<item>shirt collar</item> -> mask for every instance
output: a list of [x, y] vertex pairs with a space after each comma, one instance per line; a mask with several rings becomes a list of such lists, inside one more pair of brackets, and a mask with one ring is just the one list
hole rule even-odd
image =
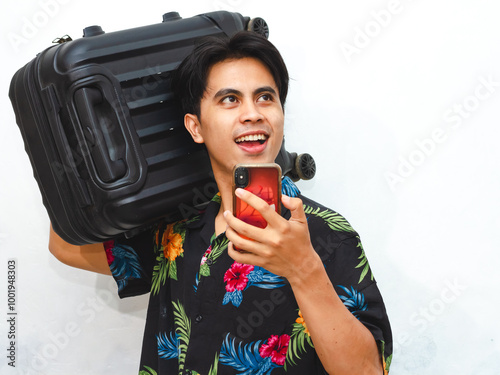
[[187, 226], [188, 229], [200, 229], [202, 238], [210, 238], [215, 232], [215, 219], [220, 209], [220, 195], [218, 192], [207, 205], [204, 210], [200, 211], [200, 213], [192, 218], [188, 219]]

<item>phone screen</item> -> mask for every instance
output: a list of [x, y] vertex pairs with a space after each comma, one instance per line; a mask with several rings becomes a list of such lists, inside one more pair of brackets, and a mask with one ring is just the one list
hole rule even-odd
[[[265, 164], [237, 165], [234, 170], [233, 177], [234, 177], [233, 184], [234, 189], [238, 188], [242, 188], [258, 196], [274, 208], [276, 212], [280, 213], [281, 189], [281, 169], [278, 164], [271, 163]], [[267, 223], [260, 213], [251, 206], [242, 201], [234, 195], [234, 200], [233, 204], [234, 210], [234, 215], [243, 221], [252, 225], [262, 228], [266, 227]]]

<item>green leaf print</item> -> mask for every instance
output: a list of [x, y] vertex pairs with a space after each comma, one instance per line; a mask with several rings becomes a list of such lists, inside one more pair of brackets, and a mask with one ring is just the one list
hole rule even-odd
[[218, 353], [216, 353], [214, 363], [211, 367], [209, 371], [208, 375], [217, 375], [218, 369], [218, 365], [219, 357]]
[[153, 269], [152, 280], [152, 286], [151, 291], [154, 296], [159, 292], [161, 285], [165, 284], [165, 282], [169, 273], [169, 262], [164, 256], [162, 251], [156, 258], [156, 264]]
[[[220, 236], [212, 241], [212, 248], [210, 252], [206, 257], [207, 260], [211, 260], [213, 265], [218, 258], [222, 255], [227, 248], [229, 240], [224, 236]], [[206, 277], [210, 276], [210, 267], [205, 263], [200, 266], [200, 270], [199, 272], [200, 276]]]
[[306, 326], [304, 321], [301, 315], [299, 313], [299, 317], [293, 325], [292, 332], [290, 338], [288, 349], [286, 355], [286, 361], [284, 367], [285, 371], [287, 371], [287, 365], [293, 366], [296, 365], [296, 360], [300, 360], [300, 355], [307, 351], [306, 344], [308, 344], [310, 348], [314, 348], [314, 346], [310, 336], [308, 332], [306, 332]]
[[380, 348], [380, 352], [382, 356], [383, 366], [384, 371], [384, 375], [387, 375], [389, 372], [392, 360], [392, 354], [387, 357], [385, 357], [385, 341], [381, 340], [379, 344]]
[[200, 275], [205, 277], [210, 276], [210, 267], [206, 264], [204, 264], [200, 266]]
[[229, 240], [224, 236], [222, 236], [215, 240], [212, 249], [211, 253], [206, 258], [210, 259], [215, 262], [215, 260], [223, 254], [223, 253], [227, 248]]
[[179, 363], [179, 370], [184, 370], [185, 359], [189, 343], [191, 330], [191, 323], [185, 312], [183, 305], [178, 301], [177, 303], [173, 301], [172, 302], [174, 309], [174, 321], [176, 328], [175, 330], [178, 336], [179, 342], [179, 355], [178, 359]]
[[145, 366], [143, 367], [147, 370], [143, 370], [139, 371], [139, 375], [157, 375], [157, 372], [151, 368], [147, 366]]
[[332, 230], [336, 231], [351, 232], [355, 232], [355, 231], [344, 217], [339, 214], [328, 209], [321, 211], [319, 207], [315, 208], [305, 205], [304, 206], [304, 211], [306, 215], [313, 215], [323, 219]]
[[176, 261], [169, 261], [169, 267], [168, 274], [171, 279], [176, 280], [177, 280], [177, 265]]
[[363, 267], [358, 283], [358, 284], [362, 282], [366, 275], [367, 275], [369, 271], [371, 275], [371, 279], [373, 282], [373, 274], [371, 271], [367, 258], [360, 240], [357, 236], [358, 242], [358, 243], [357, 247], [361, 248], [361, 255], [357, 258], [362, 260], [360, 262], [355, 268], [359, 268]]
[[218, 193], [210, 200], [216, 202], [220, 204], [221, 204], [221, 197], [220, 193]]
[[151, 292], [155, 295], [159, 292], [161, 286], [165, 284], [167, 277], [177, 280], [177, 266], [176, 259], [184, 256], [183, 244], [184, 244], [186, 230], [185, 221], [181, 221], [172, 224], [168, 224], [163, 230], [158, 229], [155, 235], [154, 250], [157, 256], [156, 259], [156, 263], [153, 269]]
[[186, 222], [184, 221], [180, 221], [173, 224], [173, 231], [174, 233], [178, 233], [181, 237], [182, 238], [182, 242], [183, 244], [185, 240], [186, 228]]

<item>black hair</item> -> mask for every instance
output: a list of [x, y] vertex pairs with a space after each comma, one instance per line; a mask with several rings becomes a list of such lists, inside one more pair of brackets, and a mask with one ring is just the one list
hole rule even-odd
[[289, 80], [288, 71], [281, 55], [274, 45], [261, 35], [251, 31], [242, 31], [235, 34], [231, 37], [224, 36], [212, 36], [204, 38], [196, 45], [194, 49], [183, 61], [173, 73], [172, 78], [172, 88], [182, 107], [183, 113], [191, 113], [200, 117], [200, 106], [206, 87], [209, 69], [215, 64], [230, 59], [238, 59], [250, 57], [260, 60], [271, 72], [278, 90], [281, 104], [283, 109], [287, 95]]

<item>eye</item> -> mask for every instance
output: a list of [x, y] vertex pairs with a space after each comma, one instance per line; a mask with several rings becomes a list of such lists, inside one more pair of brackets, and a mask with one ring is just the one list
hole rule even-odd
[[259, 97], [257, 101], [262, 102], [266, 102], [275, 100], [274, 99], [274, 98], [271, 94], [265, 93], [260, 96]]
[[225, 97], [221, 100], [221, 103], [229, 104], [236, 103], [237, 101], [237, 97], [233, 95], [229, 95]]

